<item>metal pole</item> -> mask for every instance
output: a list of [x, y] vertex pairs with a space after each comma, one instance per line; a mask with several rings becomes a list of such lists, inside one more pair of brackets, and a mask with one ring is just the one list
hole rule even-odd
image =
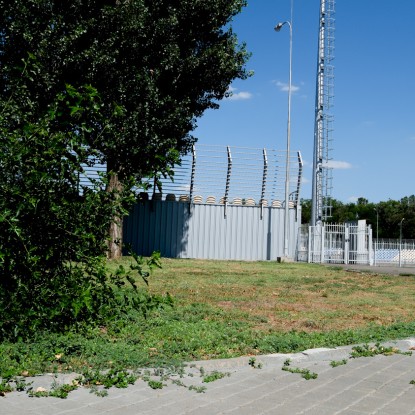
[[286, 158], [285, 190], [285, 200], [284, 223], [284, 257], [289, 257], [289, 193], [290, 171], [290, 152], [291, 130], [291, 106], [292, 84], [292, 25], [290, 21], [286, 21], [278, 24], [273, 29], [278, 32], [280, 31], [283, 25], [288, 24], [290, 33], [289, 64], [289, 77], [288, 100], [288, 108], [287, 131]]
[[377, 227], [376, 238], [378, 241], [379, 233], [378, 235], [379, 227], [379, 214], [378, 209], [376, 209], [377, 215]]
[[377, 246], [379, 242], [379, 212], [378, 208], [373, 209], [376, 210], [376, 242], [374, 243], [375, 247], [375, 267], [376, 265], [376, 254], [378, 246]]
[[401, 222], [400, 220], [400, 230], [399, 247], [399, 266], [400, 268], [402, 264], [401, 263], [401, 252], [402, 236], [402, 225], [405, 218], [402, 218]]

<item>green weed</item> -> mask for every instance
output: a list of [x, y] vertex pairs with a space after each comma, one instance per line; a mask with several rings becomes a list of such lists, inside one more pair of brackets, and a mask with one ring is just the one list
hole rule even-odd
[[262, 369], [263, 365], [261, 362], [259, 363], [256, 362], [256, 358], [255, 357], [251, 357], [248, 362], [249, 366], [250, 366], [255, 369]]
[[197, 392], [198, 393], [205, 393], [206, 389], [206, 387], [204, 386], [198, 386], [192, 385], [187, 389], [192, 390], [193, 390]]
[[388, 347], [380, 345], [380, 343], [377, 343], [373, 346], [367, 344], [356, 346], [352, 348], [351, 358], [370, 357], [378, 355], [383, 355], [402, 354], [411, 355], [411, 352], [402, 352], [398, 349], [393, 347]]
[[2, 380], [2, 381], [0, 384], [0, 396], [4, 396], [7, 393], [9, 393], [13, 391], [14, 389], [7, 380]]
[[78, 387], [78, 385], [74, 384], [64, 384], [60, 385], [56, 384], [52, 385], [51, 391], [50, 391], [48, 396], [62, 399], [66, 399], [69, 393], [72, 391], [76, 390]]
[[216, 381], [230, 375], [229, 373], [223, 373], [218, 371], [214, 371], [203, 377], [203, 383], [208, 383]]
[[91, 387], [90, 385], [90, 393], [92, 393], [99, 397], [104, 397], [108, 396], [108, 390], [104, 389], [99, 389], [96, 385], [92, 385]]
[[76, 379], [79, 384], [83, 385], [88, 387], [94, 385], [101, 385], [105, 388], [108, 389], [112, 387], [121, 388], [126, 388], [130, 385], [134, 384], [138, 377], [124, 369], [119, 370], [117, 369], [112, 369], [104, 373], [97, 370], [93, 371], [89, 370], [86, 371], [80, 376]]
[[160, 381], [153, 380], [149, 380], [148, 383], [149, 387], [153, 389], [162, 389], [165, 385]]
[[331, 367], [335, 368], [336, 367], [347, 364], [347, 359], [343, 359], [339, 361], [331, 361], [330, 363]]
[[290, 367], [291, 362], [288, 358], [284, 363], [282, 369], [283, 371], [287, 371], [291, 373], [297, 374], [301, 374], [301, 377], [307, 380], [314, 379], [318, 378], [318, 374], [310, 371], [309, 369], [294, 368]]

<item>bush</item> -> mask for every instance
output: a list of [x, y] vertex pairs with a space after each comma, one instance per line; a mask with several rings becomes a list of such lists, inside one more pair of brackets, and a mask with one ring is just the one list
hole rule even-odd
[[0, 122], [0, 257], [0, 338], [26, 337], [37, 330], [44, 329], [61, 331], [79, 323], [99, 321], [114, 312], [114, 305], [118, 302], [115, 290], [125, 276], [120, 273], [108, 276], [105, 264], [108, 229], [114, 217], [125, 214], [133, 196], [126, 185], [124, 195], [106, 191], [108, 175], [104, 175], [98, 180], [91, 182], [91, 187], [80, 186], [79, 177], [83, 172], [84, 167], [103, 160], [100, 155], [88, 149], [86, 145], [88, 135], [92, 133], [99, 136], [99, 130], [105, 128], [107, 121], [100, 117], [101, 104], [96, 90], [91, 87], [76, 90], [67, 85], [65, 92], [56, 97], [56, 102], [40, 120], [32, 120], [30, 109], [33, 104], [17, 102], [18, 92], [1, 105]]

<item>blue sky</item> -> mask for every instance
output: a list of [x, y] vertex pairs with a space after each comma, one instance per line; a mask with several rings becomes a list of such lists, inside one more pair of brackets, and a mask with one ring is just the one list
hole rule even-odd
[[[333, 171], [333, 197], [344, 202], [354, 201], [359, 197], [364, 197], [375, 203], [415, 194], [414, 174], [415, 158], [415, 24], [415, 2], [411, 0], [392, 2], [368, 0], [336, 0], [335, 65], [333, 156], [336, 167]], [[286, 25], [278, 34], [272, 29], [278, 22], [290, 19], [290, 0], [248, 0], [249, 4], [233, 22], [233, 28], [240, 41], [245, 41], [252, 56], [247, 66], [255, 75], [246, 81], [236, 81], [232, 84], [233, 98], [222, 101], [220, 109], [208, 111], [198, 122], [198, 127], [194, 132], [201, 144], [206, 144], [285, 149], [287, 121], [287, 90], [289, 67], [289, 31]], [[318, 27], [320, 0], [293, 0], [293, 77], [291, 149], [301, 151], [305, 165], [304, 181], [301, 194], [302, 198], [311, 198], [311, 169], [313, 153], [314, 109]]]

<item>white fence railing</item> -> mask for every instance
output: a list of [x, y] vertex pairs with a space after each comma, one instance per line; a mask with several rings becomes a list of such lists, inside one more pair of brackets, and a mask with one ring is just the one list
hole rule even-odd
[[326, 224], [302, 228], [297, 251], [297, 257], [299, 261], [307, 261], [313, 263], [318, 263], [371, 264], [373, 256], [371, 248], [372, 246], [372, 232], [370, 226], [369, 227], [364, 220], [353, 223], [335, 224]]
[[366, 225], [365, 221], [359, 221], [355, 223], [335, 224], [325, 224], [313, 227], [309, 226], [302, 226], [298, 235], [297, 254], [297, 261], [316, 263], [361, 264], [380, 266], [415, 266], [415, 240], [383, 239], [372, 239], [372, 231], [370, 227]]
[[411, 265], [415, 265], [415, 240], [404, 240], [386, 239], [388, 240], [381, 239], [377, 240], [375, 239], [373, 244], [374, 258], [374, 264], [379, 266], [384, 265], [395, 265], [400, 266]]

